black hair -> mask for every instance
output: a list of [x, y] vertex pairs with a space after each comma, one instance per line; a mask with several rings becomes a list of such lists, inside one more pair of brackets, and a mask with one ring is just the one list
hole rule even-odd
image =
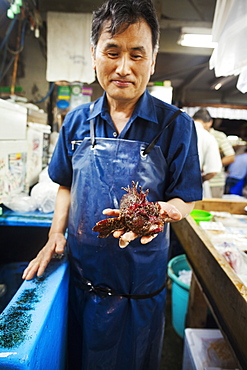
[[107, 0], [100, 8], [93, 13], [92, 27], [91, 32], [91, 41], [94, 48], [96, 47], [101, 34], [102, 28], [107, 21], [110, 21], [109, 30], [110, 34], [113, 36], [122, 32], [127, 29], [130, 25], [138, 22], [143, 18], [149, 26], [151, 30], [152, 34], [152, 41], [153, 51], [157, 51], [159, 42], [159, 24], [155, 10], [152, 0]]
[[212, 120], [212, 118], [207, 109], [203, 108], [199, 109], [193, 116], [194, 121], [195, 120], [199, 120], [205, 123], [206, 123]]

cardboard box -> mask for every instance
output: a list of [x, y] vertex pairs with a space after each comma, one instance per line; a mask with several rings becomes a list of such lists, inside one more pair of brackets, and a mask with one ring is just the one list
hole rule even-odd
[[182, 370], [210, 370], [217, 369], [232, 370], [237, 369], [237, 365], [235, 360], [233, 357], [228, 345], [221, 334], [220, 330], [216, 329], [194, 329], [186, 328], [185, 331], [184, 352], [183, 355], [183, 365]]

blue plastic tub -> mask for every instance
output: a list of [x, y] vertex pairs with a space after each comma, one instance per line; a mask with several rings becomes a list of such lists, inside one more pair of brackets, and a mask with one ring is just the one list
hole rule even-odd
[[67, 331], [68, 297], [68, 264], [65, 258], [62, 260], [52, 260], [46, 270], [43, 276], [32, 280], [23, 282], [10, 302], [0, 315], [0, 370], [66, 370], [66, 364]]
[[183, 338], [184, 337], [185, 323], [186, 316], [188, 307], [189, 293], [190, 286], [184, 283], [178, 279], [179, 271], [186, 270], [190, 270], [187, 260], [185, 255], [180, 255], [175, 257], [169, 261], [168, 266], [168, 275], [171, 279], [172, 283], [172, 292], [171, 296], [172, 300], [172, 323], [175, 330], [178, 335]]

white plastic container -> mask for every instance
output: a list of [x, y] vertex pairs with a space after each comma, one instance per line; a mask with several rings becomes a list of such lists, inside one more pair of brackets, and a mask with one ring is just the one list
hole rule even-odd
[[38, 182], [39, 175], [44, 167], [48, 164], [49, 148], [49, 143], [51, 128], [49, 125], [28, 122], [27, 135], [28, 146], [27, 163], [27, 182], [29, 187], [33, 185]]
[[183, 365], [182, 370], [218, 370], [222, 369], [227, 370], [238, 370], [237, 365], [235, 360], [233, 357], [228, 345], [224, 339], [222, 335], [220, 330], [216, 329], [194, 329], [187, 328], [185, 331], [184, 350], [183, 357]]
[[27, 112], [27, 108], [26, 108], [14, 103], [0, 99], [0, 140], [26, 140], [26, 134]]

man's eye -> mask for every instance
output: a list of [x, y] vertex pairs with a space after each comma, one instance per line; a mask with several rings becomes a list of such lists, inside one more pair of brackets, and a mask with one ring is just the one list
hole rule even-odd
[[118, 53], [116, 53], [108, 52], [108, 56], [113, 58], [118, 56]]
[[132, 58], [135, 59], [141, 59], [143, 57], [140, 55], [132, 55]]

